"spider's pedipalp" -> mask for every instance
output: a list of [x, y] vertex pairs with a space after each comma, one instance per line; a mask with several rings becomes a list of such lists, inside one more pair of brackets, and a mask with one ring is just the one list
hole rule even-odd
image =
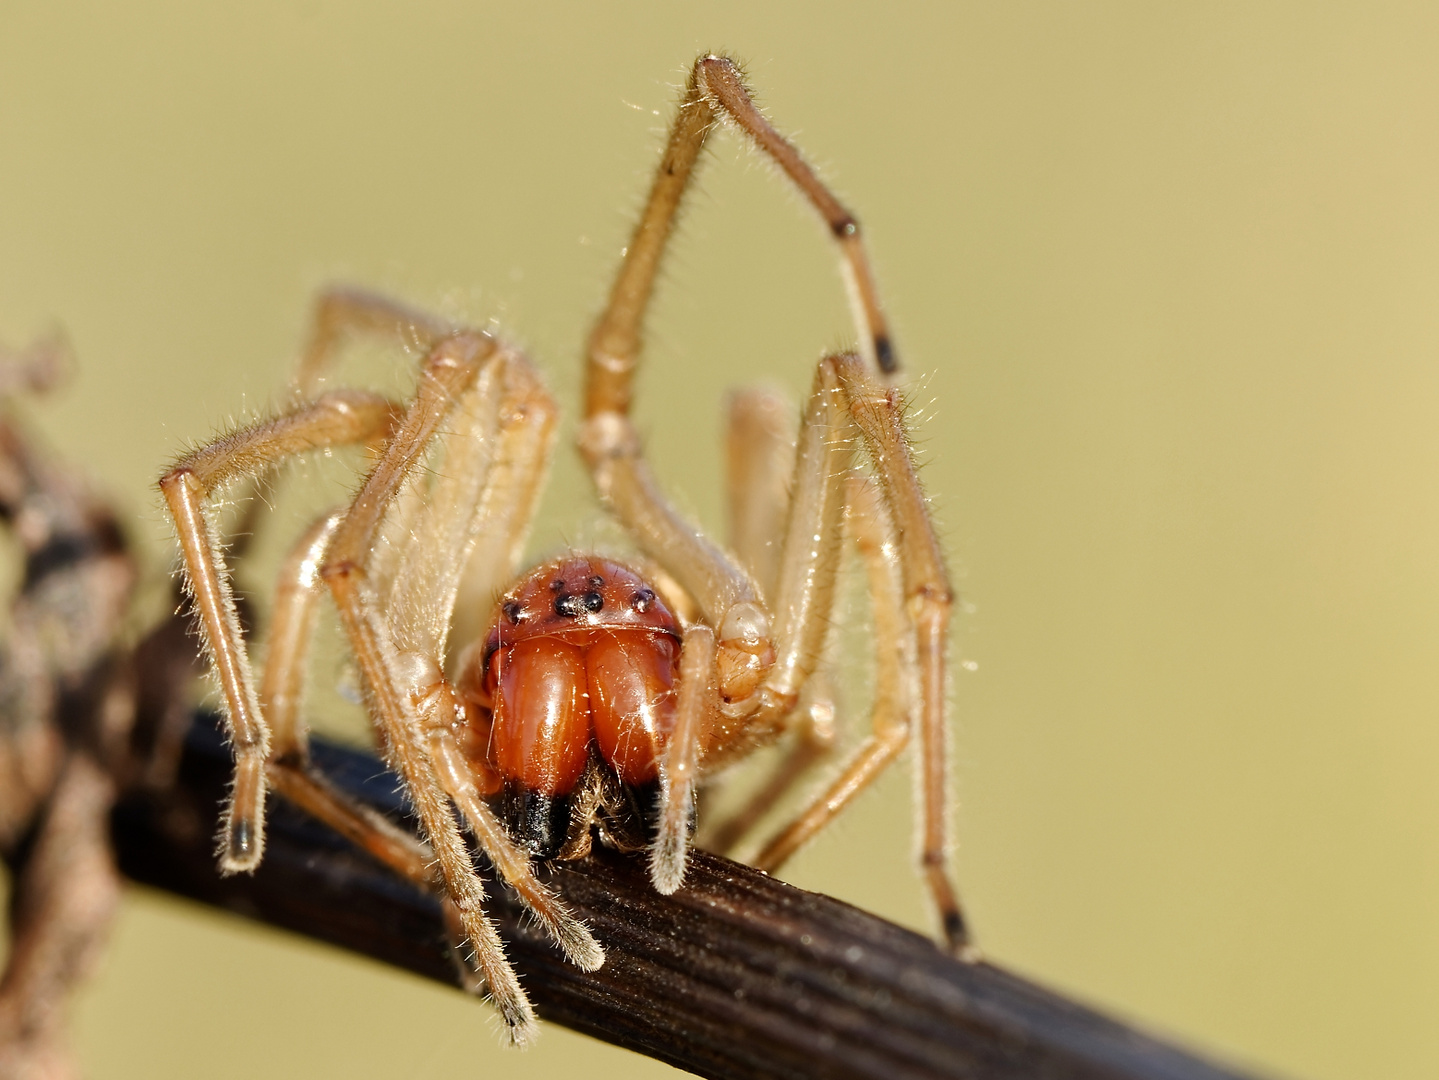
[[658, 893], [670, 895], [681, 886], [684, 875], [701, 739], [717, 704], [714, 678], [716, 643], [714, 631], [702, 624], [694, 624], [686, 630], [681, 651], [678, 698], [675, 724], [660, 767], [660, 802], [658, 826], [650, 857], [651, 879]]

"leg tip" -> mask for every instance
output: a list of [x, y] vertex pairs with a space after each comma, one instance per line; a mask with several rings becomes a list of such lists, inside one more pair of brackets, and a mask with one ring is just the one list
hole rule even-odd
[[943, 918], [943, 931], [948, 951], [957, 958], [968, 963], [977, 963], [983, 959], [982, 953], [971, 939], [963, 916], [959, 910], [945, 911]]
[[505, 1030], [505, 1044], [510, 1047], [522, 1050], [533, 1044], [539, 1033], [538, 1022], [528, 1001], [521, 993], [517, 1001], [503, 1003], [497, 1002]]
[[591, 938], [587, 947], [574, 949], [570, 955], [571, 961], [584, 972], [592, 972], [600, 969], [605, 961], [605, 954], [603, 948]]
[[954, 948], [954, 955], [961, 961], [968, 964], [975, 964], [982, 963], [985, 959], [983, 952], [979, 947], [971, 942], [965, 942]]
[[231, 823], [227, 830], [221, 860], [221, 872], [227, 875], [238, 873], [252, 873], [259, 867], [263, 852], [263, 835], [256, 823], [242, 818]]
[[662, 827], [660, 835], [651, 853], [650, 874], [652, 885], [659, 894], [666, 896], [672, 895], [681, 888], [685, 874], [687, 859], [687, 846], [683, 837], [674, 835]]

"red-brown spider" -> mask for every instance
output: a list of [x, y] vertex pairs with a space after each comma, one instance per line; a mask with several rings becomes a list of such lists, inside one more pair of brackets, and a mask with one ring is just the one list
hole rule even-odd
[[[298, 403], [279, 417], [231, 433], [178, 461], [159, 483], [178, 530], [186, 578], [221, 687], [237, 766], [220, 856], [224, 872], [253, 871], [264, 854], [264, 795], [271, 786], [416, 882], [441, 889], [457, 931], [473, 948], [473, 967], [518, 1043], [531, 1035], [534, 1016], [483, 908], [484, 892], [454, 813], [572, 962], [593, 970], [604, 958], [591, 934], [533, 874], [532, 860], [586, 852], [595, 824], [610, 843], [649, 845], [653, 884], [667, 894], [682, 884], [697, 779], [798, 727], [797, 745], [772, 782], [724, 833], [732, 840], [795, 775], [826, 735], [801, 703], [829, 631], [842, 542], [847, 528], [868, 567], [877, 661], [871, 733], [837, 778], [763, 849], [757, 864], [774, 869], [895, 758], [917, 727], [922, 758], [923, 866], [951, 948], [964, 950], [968, 939], [947, 868], [945, 825], [945, 651], [952, 596], [894, 389], [887, 382], [898, 368], [856, 221], [753, 105], [735, 63], [712, 54], [696, 61], [644, 211], [588, 345], [581, 450], [600, 497], [663, 578], [593, 555], [551, 561], [511, 584], [551, 444], [557, 408], [527, 359], [504, 340], [353, 291], [325, 293], [297, 379]], [[794, 439], [772, 395], [750, 391], [733, 399], [730, 421], [731, 552], [719, 548], [674, 510], [654, 484], [628, 413], [644, 315], [673, 220], [701, 148], [718, 121], [734, 123], [789, 176], [826, 221], [839, 246], [863, 352], [824, 357]], [[346, 443], [372, 447], [376, 463], [349, 506], [321, 515], [294, 547], [278, 581], [263, 678], [252, 674], [208, 500], [225, 485], [258, 477], [289, 456]], [[323, 582], [333, 596], [359, 672], [379, 744], [403, 780], [425, 833], [424, 843], [345, 800], [309, 764], [298, 702], [316, 599]], [[360, 332], [416, 343], [426, 352], [414, 396], [405, 404], [357, 390], [318, 391], [320, 375], [341, 342]], [[494, 605], [489, 632], [467, 648], [451, 649], [448, 635], [462, 589]]]

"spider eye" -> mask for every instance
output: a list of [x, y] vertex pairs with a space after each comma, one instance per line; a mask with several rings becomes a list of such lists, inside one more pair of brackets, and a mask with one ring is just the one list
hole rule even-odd
[[523, 609], [521, 605], [515, 601], [507, 601], [502, 607], [502, 612], [507, 621], [512, 625], [517, 625], [522, 621]]
[[601, 611], [604, 604], [603, 599], [600, 593], [596, 591], [590, 591], [585, 594], [583, 601], [585, 609], [592, 613], [597, 613]]
[[641, 614], [648, 612], [653, 606], [656, 597], [653, 591], [646, 588], [638, 591], [631, 597], [630, 604], [634, 611]]
[[603, 577], [598, 575], [594, 575], [588, 578], [587, 584], [591, 590], [597, 590], [603, 588], [605, 583]]
[[564, 588], [564, 582], [562, 578], [556, 578], [549, 583], [549, 588], [552, 592], [561, 593]]
[[555, 598], [554, 609], [557, 614], [563, 617], [573, 618], [579, 616], [584, 609], [584, 605], [581, 598], [572, 594], [565, 594]]

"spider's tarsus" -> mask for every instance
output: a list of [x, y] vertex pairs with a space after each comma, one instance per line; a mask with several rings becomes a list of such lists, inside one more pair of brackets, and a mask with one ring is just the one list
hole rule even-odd
[[263, 839], [255, 823], [244, 816], [231, 822], [226, 832], [224, 849], [221, 861], [221, 872], [226, 875], [241, 873], [253, 873], [259, 866], [263, 852]]
[[895, 374], [899, 368], [899, 363], [892, 344], [887, 335], [877, 335], [874, 339], [874, 346], [877, 363], [882, 373], [889, 375]]
[[687, 862], [687, 837], [683, 829], [666, 828], [666, 820], [662, 818], [659, 832], [651, 852], [650, 865], [650, 875], [652, 883], [657, 892], [664, 896], [672, 895], [682, 886]]
[[602, 967], [605, 961], [605, 952], [586, 926], [576, 920], [573, 932], [561, 934], [559, 943], [564, 954], [575, 966], [586, 972], [595, 971]]
[[255, 845], [254, 829], [250, 821], [242, 819], [233, 823], [230, 832], [229, 847], [231, 858], [242, 861], [248, 858], [254, 853]]
[[491, 992], [491, 1001], [499, 1011], [504, 1024], [508, 1045], [518, 1049], [525, 1049], [533, 1043], [539, 1032], [537, 1019], [527, 998], [519, 987], [517, 982], [511, 986], [513, 993], [502, 998]]
[[968, 931], [962, 914], [957, 910], [951, 910], [944, 913], [942, 921], [944, 934], [952, 952], [959, 956], [967, 949], [971, 948]]

